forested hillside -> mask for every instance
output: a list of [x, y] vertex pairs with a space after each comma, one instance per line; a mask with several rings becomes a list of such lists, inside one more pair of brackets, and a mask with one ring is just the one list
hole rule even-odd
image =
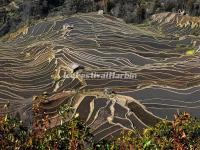
[[97, 11], [103, 9], [105, 14], [106, 13], [110, 14], [116, 17], [123, 18], [126, 22], [131, 23], [129, 22], [136, 23], [141, 23], [147, 18], [151, 15], [156, 13], [163, 12], [173, 12], [184, 11], [184, 14], [188, 14], [194, 16], [200, 16], [200, 0], [165, 0], [167, 1], [161, 0], [55, 0], [57, 1], [51, 0], [25, 0], [27, 1], [19, 0], [2, 0], [0, 3], [0, 36], [1, 36], [11, 31], [14, 31], [20, 26], [30, 22], [33, 19], [38, 19], [43, 18], [48, 16], [61, 15], [69, 16], [78, 12], [88, 12]]

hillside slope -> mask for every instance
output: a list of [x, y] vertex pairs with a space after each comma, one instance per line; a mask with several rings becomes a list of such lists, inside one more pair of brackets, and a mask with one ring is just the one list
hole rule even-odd
[[[60, 122], [57, 113], [60, 106], [65, 103], [72, 105], [83, 120], [93, 129], [93, 133], [97, 141], [110, 136], [119, 134], [124, 127], [128, 129], [135, 128], [141, 129], [155, 124], [161, 119], [166, 118], [170, 120], [176, 111], [187, 111], [199, 118], [200, 105], [199, 96], [200, 74], [199, 52], [192, 55], [186, 55], [187, 50], [192, 47], [193, 38], [181, 39], [172, 39], [164, 36], [152, 31], [132, 25], [128, 25], [121, 20], [107, 15], [98, 15], [95, 13], [78, 14], [68, 18], [55, 18], [43, 20], [30, 27], [26, 27], [0, 41], [0, 114], [9, 111], [14, 113], [19, 112], [21, 117], [27, 124], [32, 122], [35, 119], [47, 115], [52, 117], [53, 126]], [[84, 67], [82, 74], [104, 74], [111, 73], [111, 76], [103, 77], [87, 78], [73, 73], [73, 69], [74, 63]], [[124, 78], [118, 74], [128, 74], [134, 75], [130, 78]], [[5, 111], [3, 107], [9, 102], [10, 104], [10, 109]], [[39, 108], [38, 113], [33, 115], [31, 109]], [[110, 93], [108, 89], [113, 90]]]

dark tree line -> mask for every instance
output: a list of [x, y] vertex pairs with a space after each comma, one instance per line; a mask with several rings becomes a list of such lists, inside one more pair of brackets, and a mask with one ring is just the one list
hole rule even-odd
[[163, 7], [163, 11], [178, 12], [178, 10], [185, 11], [188, 15], [195, 16], [200, 16], [200, 1], [198, 0], [166, 0], [163, 6], [161, 7]]
[[49, 15], [64, 15], [66, 16], [81, 12], [82, 13], [93, 12], [91, 11], [105, 10], [103, 12], [123, 19], [127, 22], [137, 23], [141, 23], [147, 18], [151, 15], [156, 13], [163, 12], [178, 12], [179, 10], [184, 11], [188, 14], [194, 16], [200, 16], [200, 0], [22, 0], [18, 10], [9, 11], [5, 11], [4, 7], [10, 4], [14, 0], [0, 0], [0, 36], [10, 31], [13, 31], [23, 23], [25, 23], [33, 19], [38, 19], [47, 17]]
[[100, 9], [104, 10], [104, 12], [120, 18], [122, 18], [127, 22], [131, 22], [140, 23], [142, 22], [151, 15], [156, 13], [163, 12], [178, 12], [179, 10], [184, 11], [188, 14], [194, 16], [200, 16], [200, 1], [198, 0], [65, 0], [69, 2], [70, 10], [71, 11], [76, 13], [77, 12], [84, 12], [97, 11]]

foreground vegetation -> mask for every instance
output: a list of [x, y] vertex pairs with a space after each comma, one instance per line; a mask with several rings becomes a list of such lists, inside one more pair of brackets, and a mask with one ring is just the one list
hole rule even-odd
[[78, 114], [74, 115], [74, 117], [69, 121], [65, 120], [70, 111], [73, 111], [73, 109], [66, 105], [60, 109], [59, 113], [62, 118], [60, 125], [54, 128], [48, 129], [48, 125], [50, 121], [47, 116], [41, 121], [37, 121], [37, 122], [32, 129], [29, 129], [23, 125], [23, 122], [9, 114], [4, 115], [0, 117], [0, 149], [4, 150], [11, 149], [32, 149], [45, 150], [49, 149], [58, 150], [68, 149], [72, 150], [81, 149], [86, 149], [90, 150], [94, 149], [99, 150], [142, 150], [140, 149], [149, 150], [168, 150], [173, 149], [180, 150], [184, 150], [188, 149], [193, 150], [197, 150], [200, 146], [200, 120], [194, 117], [187, 113], [184, 113], [179, 115], [175, 115], [175, 119], [171, 122], [164, 120], [157, 124], [153, 127], [149, 127], [142, 132], [136, 131], [123, 131], [119, 137], [114, 137], [109, 140], [105, 140], [98, 143], [93, 142], [93, 136], [90, 130], [80, 119]]

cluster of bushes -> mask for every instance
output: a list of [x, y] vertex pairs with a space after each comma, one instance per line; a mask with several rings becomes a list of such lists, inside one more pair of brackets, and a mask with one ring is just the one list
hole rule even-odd
[[65, 119], [70, 117], [67, 115], [73, 110], [71, 106], [65, 105], [60, 108], [58, 113], [62, 119], [61, 118], [60, 123], [57, 127], [49, 128], [52, 120], [46, 116], [42, 119], [33, 122], [33, 128], [28, 128], [24, 126], [22, 121], [20, 121], [19, 117], [14, 117], [8, 114], [0, 116], [0, 149], [26, 149], [43, 150], [50, 149], [59, 150], [66, 149], [75, 150], [79, 149], [98, 150], [142, 150], [140, 149], [149, 150], [155, 149], [160, 150], [171, 150], [169, 149], [184, 150], [189, 149], [193, 150], [197, 150], [200, 146], [200, 120], [185, 113], [179, 115], [175, 115], [175, 119], [171, 122], [164, 120], [157, 124], [153, 127], [148, 127], [142, 132], [135, 130], [124, 130], [118, 137], [114, 137], [108, 140], [104, 140], [98, 143], [95, 143], [91, 131], [84, 122], [82, 122], [78, 114], [74, 115], [75, 116], [68, 121]]
[[190, 116], [188, 113], [185, 113], [180, 115], [176, 115], [174, 121], [170, 122], [164, 120], [153, 127], [149, 127], [144, 130], [142, 134], [136, 131], [130, 131], [124, 132], [116, 139], [112, 140], [108, 142], [107, 141], [103, 142], [98, 146], [105, 148], [106, 143], [109, 143], [109, 148], [111, 149], [134, 150], [142, 150], [140, 149], [149, 150], [188, 150], [186, 149], [194, 150], [198, 150], [200, 147], [200, 122], [199, 120], [195, 118]]
[[184, 11], [188, 14], [194, 16], [199, 16], [200, 14], [200, 3], [196, 0], [91, 0], [76, 0], [70, 1], [72, 0], [66, 0], [68, 6], [69, 5], [70, 13], [70, 11], [75, 12], [85, 12], [96, 11], [100, 9], [103, 9], [105, 13], [108, 13], [116, 17], [122, 18], [127, 22], [141, 23], [142, 22], [151, 15], [156, 13], [163, 12], [178, 12], [179, 10]]

